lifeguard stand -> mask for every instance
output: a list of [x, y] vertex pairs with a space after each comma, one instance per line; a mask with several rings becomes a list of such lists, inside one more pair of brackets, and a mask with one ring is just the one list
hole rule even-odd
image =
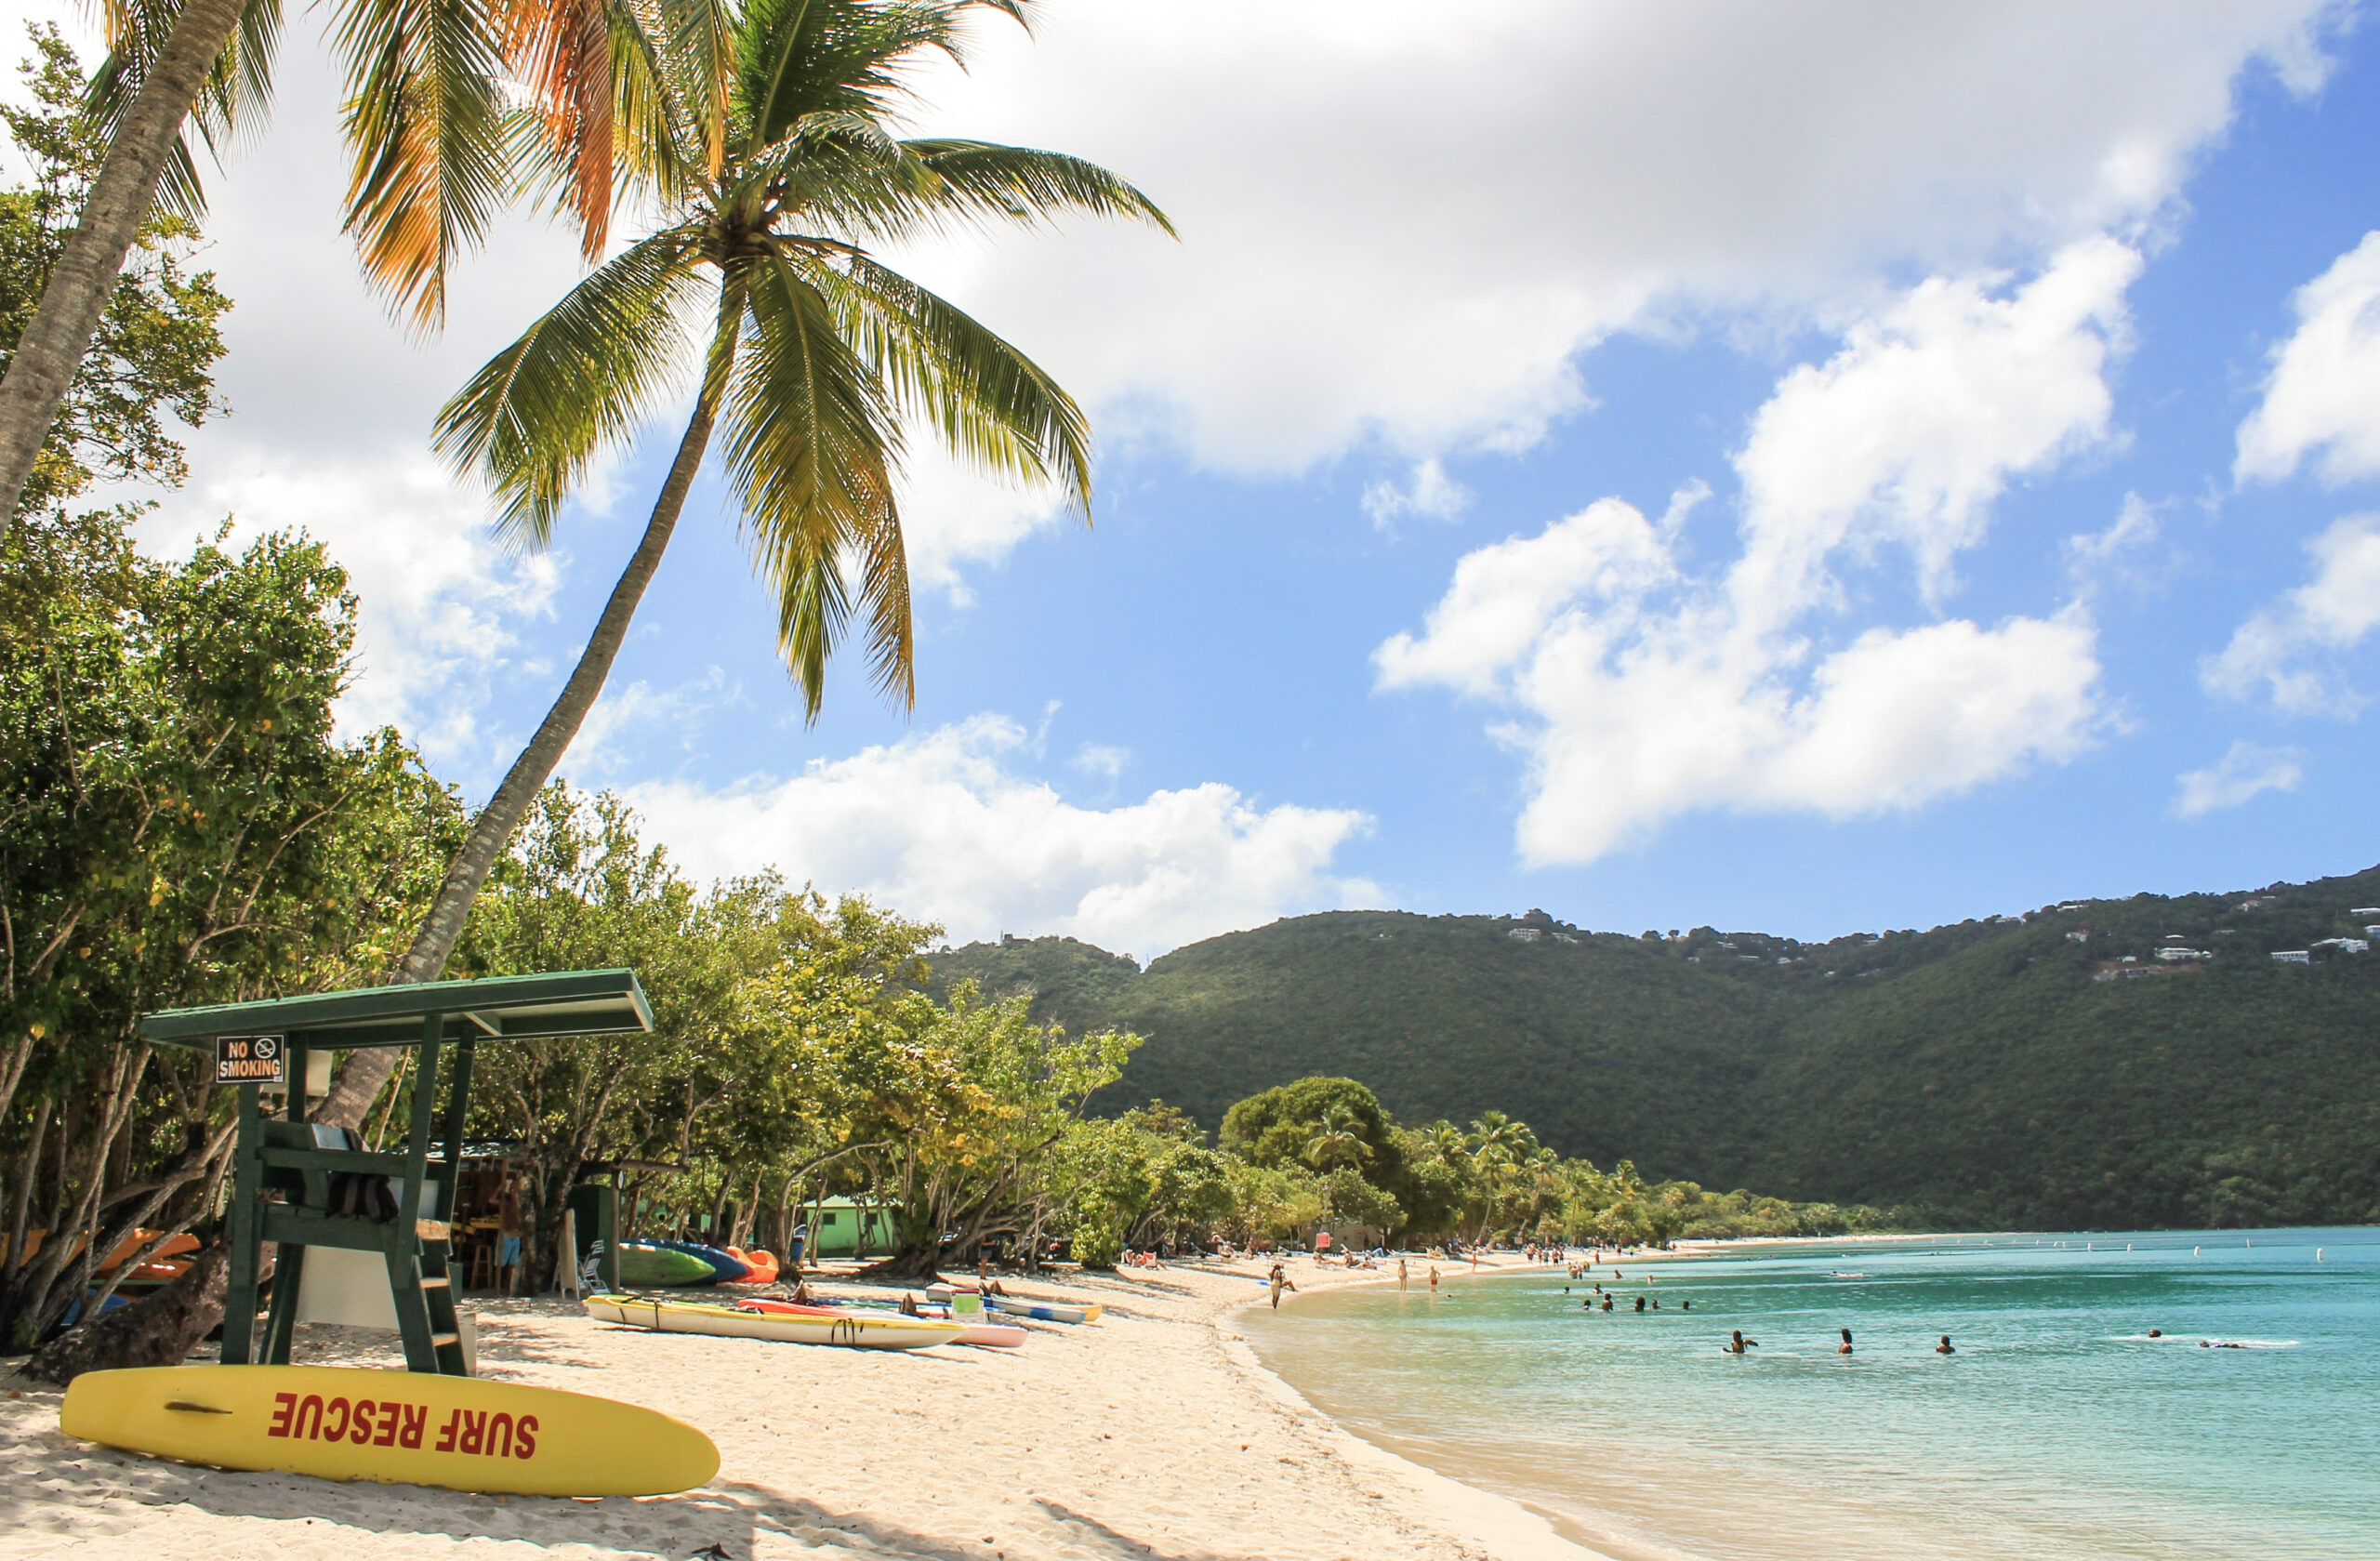
[[[393, 986], [152, 1013], [143, 1017], [141, 1034], [152, 1042], [216, 1052], [218, 1080], [239, 1083], [237, 1134], [230, 1218], [231, 1258], [221, 1358], [227, 1365], [251, 1362], [262, 1241], [278, 1243], [276, 1272], [261, 1360], [275, 1365], [288, 1362], [307, 1248], [318, 1246], [381, 1254], [409, 1370], [466, 1375], [448, 1266], [455, 1180], [460, 1160], [475, 1049], [481, 1041], [650, 1032], [652, 1011], [633, 972], [624, 969]], [[345, 1132], [305, 1121], [309, 1055], [367, 1047], [416, 1047], [409, 1135], [402, 1152], [379, 1153], [350, 1148]], [[391, 1197], [379, 1220], [341, 1207], [382, 1201], [351, 1197], [357, 1179], [383, 1179]], [[276, 1068], [287, 1090], [285, 1120], [265, 1117], [260, 1095]], [[441, 1049], [456, 1048], [443, 1119], [435, 1112]], [[441, 1126], [438, 1158], [430, 1156], [433, 1119]]]

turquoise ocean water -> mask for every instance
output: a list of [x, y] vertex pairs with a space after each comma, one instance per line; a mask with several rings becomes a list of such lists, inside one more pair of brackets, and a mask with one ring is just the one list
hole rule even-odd
[[[2380, 1229], [1916, 1238], [1823, 1245], [1733, 1246], [1713, 1258], [1597, 1265], [1593, 1276], [1621, 1299], [1612, 1314], [1580, 1309], [1592, 1284], [1539, 1272], [1451, 1282], [1438, 1298], [1390, 1289], [1326, 1292], [1244, 1316], [1243, 1329], [1263, 1362], [1348, 1427], [1417, 1462], [1539, 1507], [1572, 1536], [1620, 1556], [1733, 1558], [2380, 1558]], [[1760, 1346], [1739, 1358], [1718, 1347], [1738, 1328]], [[1836, 1354], [1842, 1327], [1854, 1330], [1855, 1354]], [[1661, 1301], [1659, 1313], [1633, 1310], [1639, 1293]], [[1958, 1353], [1933, 1353], [1947, 1331]]]

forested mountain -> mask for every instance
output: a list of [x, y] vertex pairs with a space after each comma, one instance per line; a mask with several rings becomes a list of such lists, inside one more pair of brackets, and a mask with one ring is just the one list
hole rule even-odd
[[1113, 1109], [1159, 1097], [1212, 1128], [1235, 1100], [1312, 1073], [1360, 1078], [1404, 1121], [1466, 1120], [1491, 1107], [1526, 1119], [1559, 1153], [1800, 1200], [1917, 1206], [1946, 1222], [2047, 1228], [2380, 1221], [2380, 954], [2357, 951], [2380, 906], [2380, 868], [2351, 876], [2230, 893], [2069, 903], [2015, 917], [1803, 944], [1756, 933], [1591, 933], [1547, 918], [1347, 912], [1292, 919], [1181, 948], [1146, 967], [1070, 939], [1004, 940], [945, 951], [934, 959], [938, 984], [971, 978], [989, 993], [1032, 990], [1037, 1018], [1131, 1028], [1149, 1038], [1111, 1095]]

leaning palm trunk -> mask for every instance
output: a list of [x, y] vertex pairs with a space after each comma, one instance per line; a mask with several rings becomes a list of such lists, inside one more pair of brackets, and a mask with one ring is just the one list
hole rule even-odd
[[[667, 549], [716, 423], [721, 382], [715, 375], [707, 379], [640, 544], [615, 584], [586, 649], [552, 708], [473, 824], [410, 948], [394, 972], [396, 985], [434, 981], [441, 975], [463, 930], [471, 903], [537, 793], [547, 783], [594, 705], [627, 635], [635, 612]], [[316, 1122], [357, 1128], [403, 1054], [394, 1048], [352, 1052], [341, 1065], [330, 1093], [312, 1113]]]
[[206, 76], [230, 42], [245, 10], [245, 0], [186, 0], [159, 56], [143, 75], [141, 86], [115, 131], [97, 181], [0, 383], [0, 536], [4, 536], [149, 211]]

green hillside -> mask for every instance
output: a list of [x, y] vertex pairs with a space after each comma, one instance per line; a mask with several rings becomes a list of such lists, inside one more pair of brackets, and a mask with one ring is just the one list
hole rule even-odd
[[[2010, 918], [1813, 943], [1703, 928], [1676, 938], [1586, 933], [1551, 919], [1351, 912], [1300, 918], [1183, 947], [1146, 967], [1065, 938], [977, 943], [936, 957], [936, 981], [1033, 992], [1036, 1015], [1071, 1027], [1124, 1025], [1149, 1038], [1115, 1092], [1114, 1106], [1161, 1097], [1211, 1128], [1233, 1101], [1312, 1073], [1361, 1078], [1403, 1121], [1467, 1120], [1492, 1106], [1526, 1119], [1560, 1153], [1801, 1200], [1919, 1205], [1951, 1222], [2044, 1227], [2380, 1221], [2380, 956], [2312, 946], [2364, 933], [2353, 908], [2380, 905], [2378, 868], [2354, 876], [2227, 894], [2083, 902]], [[2281, 964], [2271, 952], [2311, 948], [2310, 965]], [[2207, 958], [2159, 959], [2177, 947]]]

